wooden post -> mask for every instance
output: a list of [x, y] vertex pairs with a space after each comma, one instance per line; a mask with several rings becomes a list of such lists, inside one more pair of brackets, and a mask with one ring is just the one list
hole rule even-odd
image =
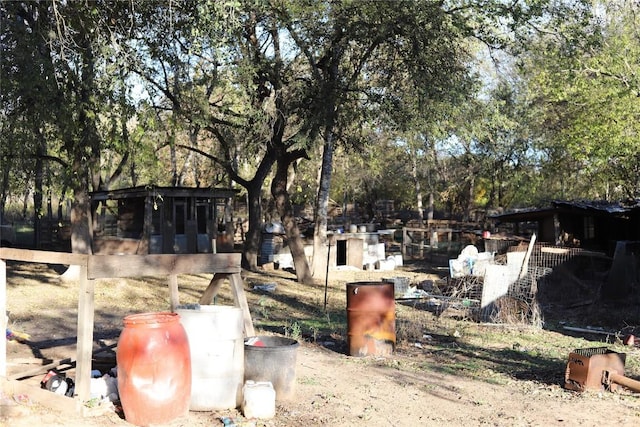
[[409, 238], [408, 233], [406, 227], [402, 227], [402, 239], [401, 252], [404, 260], [405, 259], [407, 258], [407, 246], [409, 243]]
[[179, 294], [177, 278], [177, 274], [170, 274], [168, 277], [170, 296], [170, 308], [173, 313], [177, 307], [180, 303], [179, 302]]
[[536, 239], [536, 234], [534, 233], [531, 238], [528, 247], [520, 272], [519, 277], [520, 279], [524, 277], [528, 272], [528, 266], [530, 258]]
[[[4, 259], [0, 259], [0, 326], [5, 332], [7, 328], [7, 319], [6, 308], [7, 304], [6, 283], [6, 263]], [[6, 338], [2, 337], [0, 340], [0, 377], [6, 377]]]
[[76, 377], [75, 393], [78, 397], [77, 407], [80, 412], [83, 406], [90, 398], [90, 387], [92, 355], [94, 320], [94, 280], [88, 278], [88, 269], [86, 264], [80, 267], [77, 334]]
[[203, 293], [203, 294], [198, 303], [202, 305], [207, 305], [212, 304], [214, 298], [217, 294], [222, 283], [227, 277], [227, 274], [223, 274], [217, 273], [219, 274], [214, 274], [208, 286]]
[[251, 316], [243, 286], [243, 282], [240, 273], [234, 273], [229, 276], [236, 306], [240, 307], [243, 313], [244, 327], [245, 337], [254, 336], [255, 334]]

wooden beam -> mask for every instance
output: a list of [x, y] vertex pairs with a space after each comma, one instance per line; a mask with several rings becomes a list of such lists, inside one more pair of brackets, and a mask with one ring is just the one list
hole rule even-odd
[[[16, 380], [24, 378], [32, 377], [39, 374], [46, 373], [48, 370], [56, 368], [63, 365], [70, 365], [70, 366], [74, 364], [74, 360], [70, 358], [66, 358], [64, 359], [60, 359], [44, 365], [38, 365], [38, 366], [25, 371], [20, 372], [13, 374], [6, 379], [11, 380]], [[76, 380], [78, 379], [76, 376]]]
[[241, 269], [240, 265], [241, 253], [225, 253], [223, 254], [179, 254], [129, 255], [95, 255], [90, 257], [88, 262], [90, 279], [105, 278], [137, 277], [178, 274], [194, 274], [215, 272], [226, 273], [240, 273]]
[[616, 335], [616, 331], [609, 331], [599, 330], [587, 328], [582, 328], [566, 326], [563, 326], [563, 329], [576, 332], [581, 332], [594, 334], [607, 335]]
[[223, 274], [217, 273], [213, 275], [213, 276], [210, 282], [199, 301], [199, 304], [204, 305], [209, 305], [213, 303], [213, 299], [217, 294], [224, 280], [228, 279], [228, 274]]
[[255, 333], [250, 312], [249, 309], [248, 304], [244, 290], [244, 285], [240, 274], [236, 273], [229, 276], [236, 306], [240, 307], [243, 313], [244, 327], [245, 337], [255, 336]]
[[17, 261], [21, 261], [37, 263], [59, 264], [70, 265], [87, 265], [90, 256], [85, 254], [77, 254], [61, 252], [43, 251], [9, 248], [2, 247], [0, 250], [0, 259], [9, 259]]
[[536, 239], [536, 233], [532, 234], [531, 239], [529, 243], [528, 248], [523, 261], [519, 275], [520, 279], [524, 277], [528, 272], [528, 267], [529, 261]]

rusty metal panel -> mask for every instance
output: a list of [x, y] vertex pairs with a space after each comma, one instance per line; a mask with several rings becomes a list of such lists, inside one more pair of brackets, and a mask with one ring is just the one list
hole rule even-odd
[[[624, 376], [624, 367], [626, 359], [626, 353], [618, 353], [610, 350], [605, 347], [596, 347], [598, 348], [578, 349], [570, 353], [565, 375], [565, 381], [564, 388], [577, 391], [594, 390], [600, 390], [604, 389], [603, 382], [603, 375], [604, 371], [613, 372]], [[610, 385], [612, 392], [618, 387], [615, 383]]]

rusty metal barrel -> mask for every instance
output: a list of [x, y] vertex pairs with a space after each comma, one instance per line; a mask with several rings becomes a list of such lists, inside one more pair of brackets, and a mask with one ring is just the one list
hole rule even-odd
[[394, 284], [382, 282], [355, 282], [347, 284], [347, 323], [348, 335], [347, 340], [349, 356], [365, 356], [369, 355], [384, 356], [390, 355], [394, 351], [396, 342], [395, 323], [395, 309]]

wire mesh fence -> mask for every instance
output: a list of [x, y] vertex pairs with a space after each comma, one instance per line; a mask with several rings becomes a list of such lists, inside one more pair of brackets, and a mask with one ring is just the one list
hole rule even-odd
[[[534, 245], [527, 265], [518, 279], [509, 285], [507, 293], [498, 299], [482, 315], [493, 322], [527, 324], [541, 327], [543, 322], [542, 306], [551, 303], [567, 306], [593, 303], [599, 296], [600, 289], [611, 261], [601, 253], [578, 248], [562, 247], [543, 243]], [[518, 249], [523, 250], [521, 245]]]
[[[527, 264], [518, 269], [514, 280], [510, 280], [505, 292], [488, 303], [485, 287], [485, 275], [465, 275], [461, 277], [448, 277], [429, 284], [429, 297], [419, 302], [439, 316], [453, 316], [463, 319], [496, 323], [519, 324], [541, 327], [544, 321], [542, 307], [546, 304], [556, 304], [566, 306], [592, 303], [599, 298], [601, 286], [612, 261], [601, 253], [582, 249], [556, 246], [543, 243], [533, 245]], [[499, 265], [506, 265], [508, 256], [504, 253], [495, 255], [493, 263]], [[506, 249], [508, 251], [527, 252], [528, 246], [520, 244]]]

